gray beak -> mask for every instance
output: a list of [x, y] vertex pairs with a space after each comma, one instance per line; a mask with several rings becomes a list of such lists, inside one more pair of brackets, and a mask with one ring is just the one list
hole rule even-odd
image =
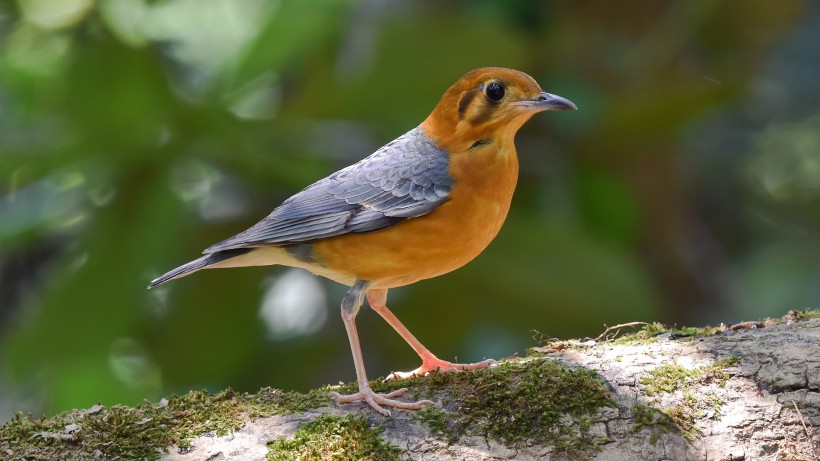
[[577, 110], [577, 106], [569, 100], [560, 96], [544, 92], [541, 92], [538, 98], [533, 101], [532, 107], [542, 110], [552, 111]]

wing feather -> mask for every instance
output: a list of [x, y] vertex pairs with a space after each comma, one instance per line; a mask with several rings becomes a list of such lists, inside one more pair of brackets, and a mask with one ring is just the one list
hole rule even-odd
[[285, 245], [352, 233], [369, 232], [384, 229], [405, 220], [426, 214], [446, 202], [452, 189], [453, 181], [448, 172], [449, 160], [447, 153], [437, 147], [418, 127], [386, 145], [367, 158], [311, 185], [285, 201], [265, 218], [247, 230], [208, 248], [203, 253], [210, 253], [238, 248]]

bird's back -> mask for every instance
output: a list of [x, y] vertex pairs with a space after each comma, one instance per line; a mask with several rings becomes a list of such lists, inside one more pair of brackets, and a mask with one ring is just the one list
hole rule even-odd
[[313, 243], [314, 252], [325, 267], [342, 271], [348, 271], [360, 279], [373, 281], [375, 288], [388, 288], [405, 285], [455, 270], [473, 259], [484, 250], [498, 233], [507, 215], [518, 177], [518, 160], [514, 145], [478, 150], [466, 156], [452, 156], [447, 172], [456, 181], [446, 202], [421, 219], [410, 219], [396, 226], [366, 235], [349, 234], [320, 240]]
[[447, 200], [453, 183], [448, 171], [449, 157], [426, 136], [420, 128], [415, 128], [384, 146], [368, 157], [329, 176], [307, 187], [284, 202], [265, 218], [251, 228], [206, 249], [205, 254], [232, 249], [265, 246], [280, 246], [318, 240], [341, 235], [366, 233], [385, 229], [405, 220], [429, 213]]

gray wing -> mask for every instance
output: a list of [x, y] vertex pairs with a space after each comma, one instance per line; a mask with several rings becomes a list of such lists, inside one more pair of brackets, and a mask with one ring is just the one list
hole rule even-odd
[[420, 128], [416, 128], [381, 148], [372, 155], [309, 186], [284, 202], [265, 218], [247, 230], [208, 248], [203, 253], [210, 253], [230, 249], [263, 246], [278, 246], [352, 233], [371, 232], [389, 227], [407, 219], [420, 216], [430, 212], [445, 202], [451, 191], [453, 181], [448, 172], [449, 156], [426, 137]]

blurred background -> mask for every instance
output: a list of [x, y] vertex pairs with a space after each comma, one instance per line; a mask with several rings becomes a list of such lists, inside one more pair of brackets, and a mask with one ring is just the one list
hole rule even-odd
[[[755, 319], [820, 305], [820, 4], [810, 1], [690, 2], [350, 0], [23, 0], [0, 2], [0, 421], [16, 410], [51, 413], [96, 404], [131, 404], [193, 389], [254, 391], [263, 386], [300, 390], [355, 377], [338, 306], [346, 288], [287, 267], [204, 271], [148, 292], [150, 279], [198, 256], [203, 248], [245, 229], [303, 186], [359, 159], [422, 122], [449, 85], [472, 68], [491, 65], [517, 68], [533, 75], [545, 89], [577, 102], [578, 112], [539, 114], [518, 133], [521, 177], [510, 215], [497, 240], [474, 262], [452, 274], [391, 291], [388, 305], [440, 357], [468, 361], [519, 354], [543, 337], [594, 337], [607, 325], [636, 320], [699, 325]], [[415, 368], [419, 359], [379, 317], [365, 308], [358, 319], [369, 377]]]

